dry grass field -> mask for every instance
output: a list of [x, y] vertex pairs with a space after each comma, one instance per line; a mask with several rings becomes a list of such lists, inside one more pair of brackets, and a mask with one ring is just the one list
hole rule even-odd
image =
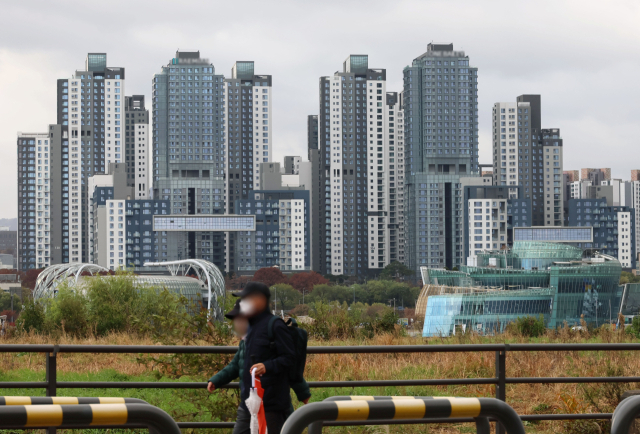
[[[309, 355], [305, 374], [308, 381], [394, 379], [477, 378], [493, 377], [495, 354], [491, 352], [468, 353], [414, 353]], [[626, 352], [510, 352], [506, 358], [507, 377], [637, 376], [640, 371], [640, 353]], [[519, 414], [552, 413], [589, 413], [610, 412], [614, 409], [621, 392], [639, 386], [635, 384], [593, 385], [559, 384], [507, 385], [507, 401]], [[137, 356], [124, 354], [59, 354], [58, 359], [59, 380], [132, 381], [153, 381], [155, 377], [148, 367], [137, 362]], [[534, 340], [510, 335], [493, 337], [465, 336], [443, 339], [432, 338], [428, 339], [388, 335], [381, 335], [369, 340], [311, 341], [310, 345], [431, 345], [462, 343], [526, 342], [632, 342], [636, 340], [627, 335], [602, 329], [597, 334], [575, 333], [565, 328]], [[436, 395], [478, 397], [491, 397], [495, 394], [493, 385], [439, 387], [400, 387], [353, 389], [313, 389], [312, 401], [319, 401], [329, 396], [354, 394], [371, 395]], [[112, 395], [139, 397], [160, 406], [178, 418], [188, 414], [190, 420], [211, 420], [189, 407], [189, 402], [177, 402], [170, 391], [118, 390], [60, 390], [60, 394], [85, 396]], [[43, 355], [22, 353], [18, 354], [4, 353], [0, 355], [0, 381], [36, 381], [44, 378], [45, 367]], [[413, 432], [446, 433], [475, 431], [471, 425], [453, 425], [416, 426], [362, 427], [331, 429], [342, 432]], [[585, 423], [542, 422], [526, 424], [527, 433], [589, 433], [606, 432], [607, 424]], [[61, 337], [55, 343], [74, 344], [112, 344], [125, 345], [142, 344], [153, 345], [153, 341], [122, 335], [111, 335], [100, 339], [76, 339]], [[54, 343], [50, 338], [38, 336], [4, 339], [2, 343]], [[40, 390], [1, 390], [2, 394], [43, 394]], [[207, 378], [191, 379], [187, 381], [205, 381]], [[206, 395], [205, 390], [194, 392]]]

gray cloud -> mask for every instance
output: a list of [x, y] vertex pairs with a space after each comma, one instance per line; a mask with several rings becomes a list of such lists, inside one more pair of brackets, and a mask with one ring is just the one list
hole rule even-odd
[[590, 1], [540, 1], [532, 2], [456, 0], [391, 1], [256, 1], [232, 2], [182, 1], [114, 1], [107, 3], [79, 1], [28, 1], [3, 3], [4, 26], [0, 26], [0, 159], [0, 182], [4, 187], [1, 217], [16, 216], [16, 167], [15, 136], [17, 131], [43, 131], [55, 118], [55, 81], [82, 67], [87, 51], [107, 51], [110, 65], [127, 68], [127, 93], [150, 95], [151, 77], [173, 57], [176, 49], [198, 49], [214, 63], [217, 71], [228, 75], [235, 60], [255, 60], [257, 73], [274, 76], [274, 137], [276, 162], [286, 155], [306, 155], [306, 115], [318, 112], [318, 77], [334, 73], [350, 53], [368, 53], [371, 67], [386, 68], [390, 90], [401, 90], [402, 68], [425, 51], [427, 42], [453, 42], [456, 49], [465, 49], [479, 73], [480, 161], [491, 162], [491, 107], [495, 101], [511, 101], [521, 93], [541, 93], [543, 105], [543, 126], [561, 128], [565, 146], [566, 169], [593, 166], [612, 167], [615, 177], [629, 178], [629, 170], [640, 167], [635, 148], [640, 132], [636, 120], [639, 115], [636, 76], [640, 66], [639, 38], [640, 3], [631, 1], [602, 2]]

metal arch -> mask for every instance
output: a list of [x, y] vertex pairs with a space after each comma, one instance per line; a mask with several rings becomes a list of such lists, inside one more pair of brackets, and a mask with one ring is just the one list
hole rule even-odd
[[222, 305], [218, 302], [225, 298], [225, 281], [223, 276], [219, 269], [212, 263], [208, 261], [199, 259], [187, 259], [183, 260], [162, 262], [147, 262], [143, 266], [163, 266], [167, 268], [173, 276], [176, 276], [180, 271], [182, 275], [186, 275], [191, 268], [202, 282], [206, 282], [208, 289], [208, 309], [211, 313], [212, 307], [212, 298], [215, 298], [215, 303], [212, 314], [213, 319], [220, 321], [223, 319]]
[[73, 283], [75, 286], [83, 271], [87, 271], [93, 275], [95, 272], [107, 272], [110, 270], [95, 264], [73, 263], [55, 265], [48, 267], [40, 273], [37, 279], [33, 294], [34, 299], [48, 298], [52, 296], [55, 289], [61, 281], [67, 279], [73, 275], [74, 279]]

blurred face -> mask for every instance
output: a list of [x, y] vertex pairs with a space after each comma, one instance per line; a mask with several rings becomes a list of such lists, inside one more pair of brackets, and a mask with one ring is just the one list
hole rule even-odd
[[248, 328], [248, 321], [246, 317], [242, 316], [237, 316], [237, 317], [233, 319], [233, 327], [235, 332], [239, 337], [243, 337], [246, 335]]
[[260, 293], [252, 293], [242, 298], [240, 305], [241, 312], [248, 317], [252, 317], [259, 313], [263, 312], [266, 308], [268, 303], [267, 297]]

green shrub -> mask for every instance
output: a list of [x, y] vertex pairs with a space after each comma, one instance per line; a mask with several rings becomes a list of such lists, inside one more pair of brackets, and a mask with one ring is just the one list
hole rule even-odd
[[17, 330], [29, 333], [30, 332], [42, 333], [44, 331], [45, 313], [43, 303], [37, 303], [29, 298], [25, 303], [19, 317], [16, 322], [16, 326]]
[[167, 299], [160, 296], [161, 290], [155, 287], [136, 285], [135, 278], [131, 273], [119, 272], [115, 276], [103, 277], [95, 277], [88, 280], [84, 286], [89, 310], [89, 319], [97, 334], [102, 335], [112, 332], [138, 332], [138, 326], [143, 322], [151, 322], [153, 315], [158, 314], [159, 304]]
[[45, 310], [45, 331], [50, 333], [63, 331], [74, 336], [85, 336], [89, 330], [89, 313], [87, 300], [83, 293], [71, 288], [65, 283], [58, 286], [58, 292], [55, 298], [48, 300]]
[[[56, 296], [43, 302], [28, 302], [25, 306], [22, 314], [18, 321], [18, 331], [35, 332], [55, 335], [63, 331], [74, 336], [86, 336], [91, 334], [104, 335], [114, 332], [123, 332], [139, 334], [147, 334], [155, 332], [159, 328], [165, 328], [165, 333], [172, 333], [166, 327], [166, 323], [158, 319], [158, 315], [176, 315], [187, 314], [186, 305], [188, 301], [165, 289], [149, 286], [137, 285], [132, 274], [122, 271], [114, 276], [98, 276], [83, 280], [77, 287], [64, 282], [58, 285]], [[200, 310], [200, 306], [196, 306], [187, 312], [192, 315]]]
[[538, 318], [531, 316], [519, 317], [514, 321], [508, 324], [506, 330], [512, 333], [518, 334], [525, 337], [538, 337], [544, 335], [545, 331], [546, 331], [542, 314]]
[[637, 338], [640, 338], [640, 316], [634, 316], [634, 317], [631, 324], [630, 325], [626, 327], [625, 332], [631, 334]]
[[341, 304], [337, 302], [328, 303], [317, 302], [309, 304], [309, 316], [313, 319], [311, 323], [300, 325], [306, 329], [311, 337], [322, 340], [356, 338], [369, 338], [378, 333], [384, 333], [395, 332], [398, 318], [393, 309], [381, 304], [370, 305], [361, 303], [356, 303], [349, 306], [345, 303]]

